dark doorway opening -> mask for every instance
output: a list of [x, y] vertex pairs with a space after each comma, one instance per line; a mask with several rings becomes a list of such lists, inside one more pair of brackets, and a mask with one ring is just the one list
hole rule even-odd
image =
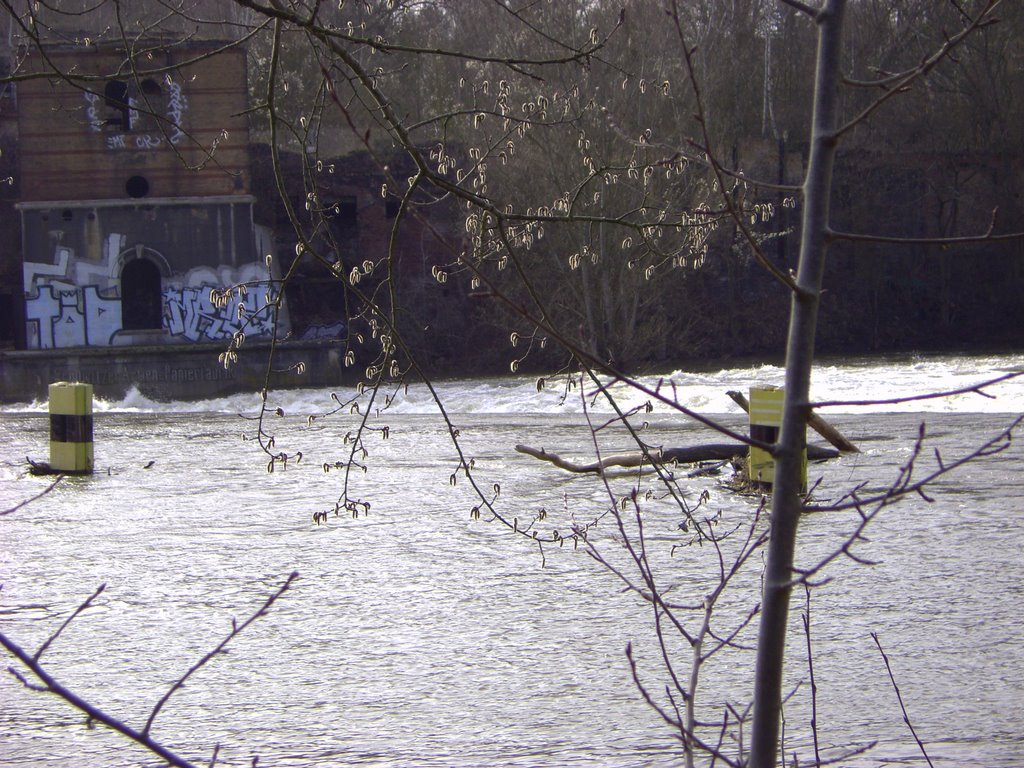
[[121, 274], [122, 326], [126, 330], [162, 329], [162, 311], [163, 307], [161, 285], [161, 277], [159, 269], [153, 262], [143, 258], [136, 258], [125, 265]]

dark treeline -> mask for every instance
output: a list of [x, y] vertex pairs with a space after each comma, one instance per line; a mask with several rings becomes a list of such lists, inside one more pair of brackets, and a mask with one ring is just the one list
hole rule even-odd
[[[235, 40], [248, 49], [255, 188], [260, 222], [274, 228], [284, 266], [300, 252], [287, 293], [295, 331], [343, 325], [355, 339], [375, 336], [374, 312], [393, 312], [403, 337], [429, 368], [454, 373], [508, 370], [510, 361], [547, 366], [564, 362], [527, 316], [532, 306], [589, 354], [623, 368], [738, 355], [781, 355], [790, 295], [752, 255], [748, 234], [777, 269], [794, 266], [813, 88], [814, 22], [777, 0], [700, 0], [674, 5], [674, 18], [660, 2], [609, 0], [542, 2], [511, 14], [503, 4], [434, 0], [346, 2], [317, 8], [317, 24], [343, 33], [337, 50], [298, 23], [283, 24], [276, 42], [272, 22], [250, 3], [198, 0], [171, 14], [160, 4], [134, 3], [128, 30], [116, 4], [65, 1], [35, 10], [41, 39], [59, 42], [154, 38], [179, 46], [198, 38]], [[1024, 12], [1019, 3], [1003, 3], [999, 20], [969, 38], [905, 93], [897, 93], [863, 121], [855, 118], [881, 94], [896, 90], [890, 75], [923, 62], [966, 22], [958, 3], [929, 0], [855, 0], [847, 10], [842, 111], [853, 126], [844, 138], [834, 183], [833, 225], [844, 233], [880, 233], [895, 238], [959, 238], [1024, 229], [1021, 136], [1024, 130]], [[839, 238], [831, 252], [818, 335], [819, 350], [828, 353], [951, 349], [1019, 344], [1024, 246], [1018, 241], [934, 245]], [[403, 148], [414, 144], [443, 177], [478, 196], [482, 206], [465, 206], [431, 181], [405, 196], [417, 168]], [[751, 223], [745, 235], [722, 206], [722, 187]], [[294, 210], [290, 217], [279, 200], [271, 144]], [[307, 14], [303, 3], [292, 3], [286, 13]], [[594, 53], [581, 59], [577, 52], [593, 41]], [[487, 208], [512, 216], [498, 224]], [[320, 248], [295, 248], [307, 236]]]
[[[796, 264], [800, 196], [796, 186], [806, 162], [814, 30], [810, 21], [783, 5], [766, 0], [708, 0], [685, 4], [692, 61], [679, 55], [680, 38], [658, 3], [550, 3], [535, 7], [537, 57], [557, 55], [559, 41], [580, 39], [592, 29], [614, 30], [607, 46], [584, 67], [538, 74], [525, 65], [520, 73], [454, 56], [426, 62], [413, 53], [354, 51], [377, 76], [411, 136], [441, 169], [473, 169], [487, 197], [516, 209], [546, 213], [536, 201], [577, 219], [573, 227], [524, 223], [519, 233], [523, 261], [546, 308], [596, 355], [624, 367], [739, 355], [781, 355], [789, 296], [757, 264], [737, 228], [710, 208], [701, 226], [671, 227], [669, 210], [713, 205], [718, 180], [706, 168], [700, 147], [709, 145], [726, 168], [765, 253], [783, 270]], [[996, 232], [1022, 230], [1020, 136], [1024, 127], [1024, 14], [1018, 5], [1005, 6], [998, 21], [967, 42], [907, 93], [900, 94], [847, 135], [836, 171], [833, 222], [837, 230], [917, 239], [978, 236], [994, 225]], [[1024, 302], [1020, 289], [1024, 255], [1020, 242], [926, 244], [839, 240], [833, 245], [819, 330], [819, 351], [830, 353], [955, 349], [1019, 344]], [[447, 280], [441, 303], [417, 300], [438, 293], [429, 270], [409, 270], [398, 279], [417, 299], [406, 304], [410, 336], [441, 369], [463, 372], [508, 369], [515, 311], [488, 296], [457, 261], [469, 251], [488, 259], [485, 224], [450, 204], [421, 209], [442, 231], [461, 238], [429, 251]], [[886, 75], [924, 60], [962, 22], [953, 2], [860, 0], [850, 5], [845, 60], [849, 82], [843, 93], [844, 116], [851, 120], [887, 87]], [[394, 139], [380, 127], [359, 85], [345, 80], [309, 77], [332, 66], [311, 60], [315, 46], [293, 46], [278, 65], [290, 74], [291, 149], [314, 147], [320, 161], [353, 168], [350, 152], [389, 154]], [[350, 4], [345, 21], [394, 45], [475, 52], [483, 30], [502, 29], [501, 6], [451, 2]], [[625, 211], [664, 212], [665, 232], [625, 231], [607, 222]], [[503, 292], [528, 300], [498, 257], [494, 279]], [[259, 42], [253, 44], [254, 95], [262, 90]], [[537, 364], [557, 362], [535, 343], [530, 359]], [[358, 265], [366, 255], [350, 248], [344, 259]], [[293, 313], [317, 298], [308, 288]], [[532, 333], [527, 323], [519, 330], [519, 350]], [[518, 40], [507, 40], [507, 54], [522, 52]], [[297, 198], [311, 190], [295, 176]], [[600, 186], [587, 179], [588, 170], [605, 180]], [[689, 65], [701, 91], [689, 87]]]

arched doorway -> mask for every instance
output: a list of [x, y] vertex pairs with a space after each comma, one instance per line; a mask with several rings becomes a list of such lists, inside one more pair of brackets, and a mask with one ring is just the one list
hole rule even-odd
[[161, 274], [157, 264], [145, 258], [136, 258], [127, 262], [122, 269], [121, 278], [122, 327], [127, 330], [139, 330], [162, 329], [163, 304], [161, 286]]

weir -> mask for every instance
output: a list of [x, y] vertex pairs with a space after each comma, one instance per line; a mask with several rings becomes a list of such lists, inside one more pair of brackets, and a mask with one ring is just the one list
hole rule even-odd
[[201, 399], [269, 388], [332, 387], [354, 382], [354, 377], [345, 375], [343, 346], [336, 341], [282, 343], [277, 346], [268, 382], [269, 343], [250, 342], [237, 352], [239, 358], [227, 367], [218, 359], [226, 347], [220, 343], [179, 347], [82, 348], [38, 351], [0, 351], [0, 402], [8, 403], [46, 400], [49, 384], [56, 381], [74, 381], [91, 384], [96, 395], [106, 399], [122, 397], [133, 388], [153, 400], [182, 400]]

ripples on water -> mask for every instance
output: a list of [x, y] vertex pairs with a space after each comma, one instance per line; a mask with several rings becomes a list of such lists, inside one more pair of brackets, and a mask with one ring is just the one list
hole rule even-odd
[[[539, 550], [492, 524], [468, 519], [473, 500], [462, 482], [452, 489], [447, 478], [458, 464], [441, 425], [413, 390], [389, 419], [391, 439], [370, 444], [369, 470], [355, 481], [373, 505], [369, 517], [311, 525], [311, 513], [334, 506], [342, 476], [320, 466], [342, 457], [348, 416], [308, 424], [305, 415], [330, 404], [328, 393], [282, 393], [286, 415], [278, 438], [306, 455], [302, 463], [268, 475], [253, 445], [237, 438], [248, 425], [231, 412], [252, 399], [165, 406], [141, 401], [102, 405], [96, 428], [97, 474], [66, 479], [47, 497], [0, 519], [0, 628], [33, 649], [101, 582], [107, 590], [43, 656], [59, 680], [138, 727], [161, 692], [296, 570], [302, 575], [291, 591], [170, 701], [153, 732], [200, 764], [221, 744], [219, 764], [283, 766], [443, 766], [678, 765], [672, 737], [636, 693], [622, 651], [631, 641], [651, 690], [660, 688], [649, 613], [585, 556], [566, 550]], [[879, 565], [835, 564], [811, 604], [820, 728], [824, 743], [845, 746], [880, 738], [880, 747], [849, 765], [921, 764], [869, 632], [877, 632], [890, 657], [911, 717], [937, 765], [1010, 766], [1024, 764], [1020, 701], [1024, 699], [1024, 643], [1018, 626], [1024, 595], [1018, 569], [1023, 549], [1021, 450], [1015, 446], [942, 482], [931, 505], [920, 500], [886, 511], [857, 551]], [[485, 487], [500, 480], [502, 511], [526, 519], [543, 505], [553, 526], [607, 505], [594, 479], [570, 476], [512, 451], [519, 442], [584, 456], [588, 438], [576, 405], [558, 411], [550, 388], [537, 399], [534, 379], [443, 384], [461, 406], [455, 416]], [[934, 403], [930, 414], [841, 414], [832, 418], [865, 452], [812, 468], [825, 496], [867, 481], [881, 488], [905, 461], [922, 418], [947, 459], [1001, 428], [1024, 402], [1019, 387], [1005, 389], [998, 408], [976, 398], [989, 413], [949, 413]], [[11, 677], [0, 681], [0, 764], [14, 766], [138, 766], [155, 761], [111, 734], [84, 728], [83, 718], [55, 699], [24, 690]], [[945, 386], [1022, 364], [1020, 358], [945, 360], [941, 372], [888, 365], [829, 367], [815, 381], [831, 399], [866, 390], [857, 381], [893, 381], [885, 390], [901, 392], [915, 376]], [[22, 472], [24, 455], [45, 458], [48, 425], [36, 408], [22, 407], [0, 413], [0, 511], [47, 486]], [[662, 577], [680, 595], [700, 596], [707, 585], [708, 552], [690, 547], [667, 557], [678, 536], [679, 510], [655, 504], [646, 522]], [[705, 701], [749, 697], [750, 655], [739, 652], [707, 670]], [[848, 515], [812, 514], [802, 524], [801, 556], [806, 564], [834, 548], [854, 522]], [[708, 373], [690, 380], [686, 397], [719, 403], [721, 391], [773, 376], [773, 369]], [[753, 503], [704, 478], [683, 484], [694, 497], [706, 489], [728, 525], [750, 519]], [[714, 438], [657, 410], [649, 419], [654, 443], [689, 444]], [[790, 704], [789, 743], [807, 765], [813, 756], [804, 722], [805, 686]], [[792, 681], [806, 678], [802, 635], [795, 615], [788, 673]], [[756, 568], [742, 583], [733, 611], [756, 599]], [[608, 525], [595, 534], [610, 548]]]

